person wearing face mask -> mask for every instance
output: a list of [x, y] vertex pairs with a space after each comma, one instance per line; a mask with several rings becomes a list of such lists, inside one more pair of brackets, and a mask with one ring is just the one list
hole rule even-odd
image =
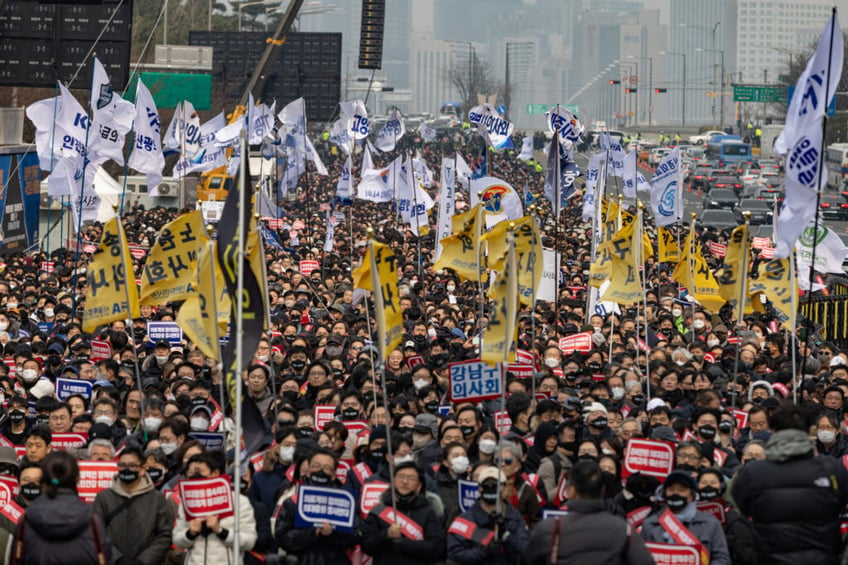
[[153, 482], [146, 472], [143, 453], [137, 447], [127, 445], [118, 458], [118, 474], [113, 478], [112, 487], [97, 494], [93, 505], [94, 511], [103, 521], [113, 545], [113, 554], [117, 563], [134, 563], [153, 565], [163, 563], [171, 543], [171, 533], [174, 517], [171, 507], [163, 495], [156, 490]]
[[818, 454], [838, 458], [848, 454], [848, 446], [841, 431], [840, 421], [835, 414], [828, 412], [823, 412], [815, 418], [817, 432], [816, 435], [816, 449]]
[[435, 470], [434, 477], [445, 511], [445, 523], [450, 524], [459, 513], [458, 488], [458, 480], [466, 480], [471, 469], [470, 463], [465, 446], [459, 442], [451, 442], [443, 447], [442, 451], [443, 455], [441, 462]]
[[521, 515], [505, 501], [501, 501], [498, 515], [498, 494], [504, 490], [506, 478], [497, 468], [488, 466], [480, 470], [477, 479], [479, 496], [470, 509], [447, 522], [448, 526], [447, 558], [451, 563], [505, 565], [519, 562], [521, 552], [527, 543], [528, 533], [527, 527]]
[[[300, 526], [296, 525], [297, 503], [291, 496], [283, 502], [281, 511], [275, 524], [274, 537], [287, 556], [297, 557], [297, 563], [332, 565], [345, 565], [351, 562], [345, 552], [357, 544], [356, 533], [339, 532], [327, 522], [318, 525]], [[309, 455], [307, 472], [303, 482], [308, 485], [332, 488], [342, 488], [336, 477], [337, 459], [333, 453], [322, 448]]]
[[732, 476], [740, 464], [734, 449], [728, 449], [717, 443], [718, 427], [721, 416], [719, 410], [698, 406], [692, 411], [691, 418], [693, 433], [705, 452], [713, 449], [713, 458], [726, 476]]
[[468, 455], [474, 465], [483, 464], [493, 464], [495, 453], [500, 435], [493, 425], [483, 423], [475, 434], [468, 439]]
[[643, 540], [649, 542], [682, 545], [694, 545], [708, 556], [710, 565], [731, 565], [730, 554], [721, 524], [712, 516], [698, 510], [694, 502], [698, 486], [694, 478], [685, 472], [673, 471], [666, 479], [663, 485], [663, 496], [666, 508], [651, 515], [644, 522], [640, 533]]
[[556, 426], [556, 447], [554, 452], [540, 461], [537, 473], [547, 495], [548, 502], [558, 507], [565, 501], [560, 490], [564, 478], [568, 473], [577, 457], [578, 445], [576, 440], [577, 436], [577, 423], [572, 420], [568, 420]]
[[582, 433], [581, 439], [588, 439], [592, 438], [600, 440], [606, 437], [614, 437], [616, 433], [609, 428], [608, 423], [607, 409], [600, 402], [593, 402], [583, 408], [583, 412], [586, 424]]
[[387, 431], [385, 426], [378, 425], [371, 430], [366, 448], [358, 451], [360, 460], [348, 470], [344, 488], [352, 493], [358, 501], [362, 485], [377, 472], [385, 463], [388, 450], [387, 445]]
[[8, 416], [0, 427], [0, 433], [15, 445], [23, 445], [28, 431], [32, 424], [27, 417], [28, 405], [26, 398], [17, 395], [9, 399], [7, 409]]
[[13, 501], [25, 510], [41, 493], [41, 483], [43, 475], [40, 464], [29, 462], [25, 462], [20, 465], [16, 475], [18, 479], [19, 489], [18, 495], [13, 498]]
[[171, 351], [171, 344], [166, 340], [160, 340], [155, 343], [152, 353], [147, 355], [142, 363], [142, 372], [146, 371], [150, 368], [155, 366], [161, 369], [168, 361]]
[[421, 565], [440, 562], [445, 553], [445, 535], [441, 519], [430, 503], [424, 491], [425, 474], [421, 468], [413, 462], [404, 462], [395, 467], [392, 483], [393, 493], [388, 490], [381, 496], [380, 503], [371, 509], [357, 532], [363, 551], [372, 557], [374, 565]]
[[302, 382], [306, 375], [306, 371], [308, 360], [308, 353], [304, 347], [292, 347], [288, 359], [290, 371], [298, 381]]
[[717, 468], [704, 468], [699, 473], [697, 478], [698, 486], [698, 501], [696, 505], [700, 508], [704, 505], [711, 505], [720, 504], [724, 511], [724, 519], [722, 523], [732, 563], [736, 565], [753, 565], [757, 562], [754, 547], [755, 542], [752, 525], [740, 515], [724, 498], [727, 488], [725, 478]]
[[39, 397], [44, 396], [54, 396], [55, 388], [51, 381], [42, 375], [41, 363], [37, 359], [31, 358], [26, 358], [21, 364], [18, 373], [19, 377], [16, 381], [15, 392], [22, 395], [30, 398], [34, 398], [34, 391], [38, 386]]
[[413, 445], [413, 450], [417, 463], [427, 469], [431, 468], [440, 461], [442, 455], [441, 448], [438, 441], [439, 435], [438, 417], [432, 414], [418, 414], [415, 419], [415, 422], [412, 433]]

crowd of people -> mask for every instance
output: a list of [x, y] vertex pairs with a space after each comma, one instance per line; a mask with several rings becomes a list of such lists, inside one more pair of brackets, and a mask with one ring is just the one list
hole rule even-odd
[[[848, 497], [845, 397], [848, 392], [848, 355], [805, 328], [787, 336], [768, 312], [734, 319], [731, 307], [712, 313], [691, 302], [671, 278], [673, 266], [645, 258], [646, 302], [602, 315], [586, 311], [592, 230], [581, 218], [580, 191], [556, 215], [543, 195], [544, 174], [508, 150], [490, 154], [487, 172], [533, 194], [544, 247], [561, 251], [557, 299], [519, 310], [517, 347], [533, 354], [532, 378], [505, 374], [506, 398], [474, 403], [451, 403], [449, 363], [478, 358], [490, 304], [481, 304], [478, 282], [460, 279], [450, 271], [434, 270], [434, 229], [419, 238], [398, 222], [394, 204], [334, 202], [336, 175], [304, 174], [294, 198], [280, 200], [285, 225], [302, 220], [303, 230], [278, 229], [266, 247], [270, 324], [242, 378], [245, 396], [263, 416], [265, 440], [259, 449], [245, 453], [235, 432], [221, 369], [191, 343], [150, 339], [147, 323], [176, 320], [179, 302], [142, 307], [141, 317], [86, 333], [81, 328], [89, 254], [65, 249], [4, 257], [0, 281], [0, 444], [0, 474], [13, 478], [14, 496], [0, 515], [0, 551], [10, 563], [269, 563], [279, 560], [311, 564], [360, 563], [653, 563], [650, 543], [696, 547], [702, 564], [839, 563], [843, 546], [840, 525]], [[375, 345], [373, 304], [353, 285], [352, 273], [363, 257], [368, 227], [396, 253], [404, 336], [401, 347], [382, 356]], [[179, 481], [230, 476], [238, 463], [243, 480], [233, 488], [241, 514], [189, 519], [175, 494]], [[355, 527], [349, 532], [325, 523], [304, 525], [298, 517], [298, 484], [345, 489], [357, 500]], [[459, 150], [471, 163], [481, 143], [470, 130], [425, 142], [410, 135], [379, 162], [416, 150], [436, 174], [430, 193], [437, 198], [440, 159]], [[667, 477], [632, 471], [625, 456], [630, 441], [655, 439], [671, 446], [673, 462]], [[130, 243], [147, 246], [179, 211], [136, 207], [124, 211], [123, 221]], [[81, 460], [117, 461], [113, 483], [87, 504], [77, 494]], [[322, 252], [327, 226], [326, 202], [342, 213], [332, 252]], [[89, 380], [93, 392], [58, 398], [57, 378]], [[333, 174], [340, 170], [344, 155], [326, 140], [318, 140], [315, 147]], [[559, 338], [590, 331], [590, 351], [562, 351]], [[87, 433], [87, 446], [54, 450], [54, 434]], [[194, 436], [210, 431], [227, 431], [224, 447], [214, 450]], [[93, 360], [92, 339], [110, 344], [111, 358]], [[331, 420], [317, 424], [315, 406], [335, 406]], [[96, 244], [103, 227], [95, 223], [85, 229], [84, 241]], [[305, 276], [298, 268], [302, 259], [319, 259], [320, 267]], [[469, 481], [478, 486], [466, 505], [459, 487]], [[727, 234], [703, 233], [700, 241], [727, 241]], [[468, 190], [458, 193], [458, 208], [468, 207]], [[143, 268], [144, 257], [133, 258], [136, 274]]]

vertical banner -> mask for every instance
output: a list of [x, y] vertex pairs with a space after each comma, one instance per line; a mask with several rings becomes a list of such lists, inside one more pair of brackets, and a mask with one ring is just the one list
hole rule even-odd
[[354, 287], [370, 291], [375, 294], [378, 326], [386, 355], [401, 343], [403, 336], [403, 315], [400, 309], [399, 296], [397, 286], [397, 266], [396, 259], [391, 249], [386, 245], [372, 240], [363, 259], [361, 267], [354, 272]]
[[41, 185], [40, 170], [38, 157], [35, 153], [16, 154], [22, 198], [25, 229], [28, 247], [32, 247], [40, 241], [39, 232], [40, 199]]
[[28, 246], [24, 212], [23, 193], [19, 176], [12, 173], [14, 166], [14, 160], [11, 155], [0, 156], [0, 171], [2, 175], [0, 187], [0, 247], [4, 253], [23, 252]]
[[439, 212], [436, 238], [436, 247], [435, 260], [438, 260], [442, 252], [442, 245], [441, 240], [451, 235], [451, 219], [455, 211], [456, 165], [456, 160], [446, 157], [442, 158], [440, 178], [441, 182], [441, 188], [439, 198]]

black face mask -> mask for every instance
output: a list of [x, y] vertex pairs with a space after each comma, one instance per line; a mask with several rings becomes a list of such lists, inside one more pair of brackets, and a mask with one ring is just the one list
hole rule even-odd
[[643, 404], [645, 399], [644, 395], [635, 395], [632, 397], [632, 401], [635, 405], [639, 406]]
[[593, 421], [588, 423], [590, 426], [600, 430], [605, 430], [608, 425], [608, 419], [605, 417], [598, 417]]
[[428, 402], [424, 405], [426, 410], [432, 414], [436, 414], [438, 412], [439, 406], [439, 402], [437, 401], [432, 401]]
[[192, 475], [187, 477], [189, 479], [201, 479], [205, 478], [202, 474], [198, 473], [196, 473]]
[[729, 434], [733, 432], [733, 423], [728, 421], [722, 421], [724, 422], [720, 422], [718, 427], [720, 432], [722, 433]]
[[578, 460], [580, 460], [597, 461], [597, 458], [595, 456], [588, 454], [583, 454], [578, 457]]
[[449, 358], [448, 354], [444, 353], [437, 354], [431, 355], [431, 363], [437, 367], [443, 365]]
[[481, 499], [487, 503], [493, 505], [497, 503], [498, 496], [497, 489], [497, 485], [486, 485], [481, 488]]
[[426, 335], [415, 335], [414, 334], [413, 339], [417, 344], [422, 344], [426, 341], [427, 337]]
[[558, 447], [562, 448], [563, 449], [572, 453], [576, 452], [578, 447], [576, 442], [560, 442], [562, 441], [558, 442]]
[[384, 459], [387, 453], [387, 448], [377, 448], [369, 450], [370, 457], [375, 461], [380, 461]]
[[472, 435], [473, 434], [475, 430], [473, 426], [465, 425], [464, 426], [460, 426], [461, 433], [462, 433], [464, 437], [468, 437]]
[[152, 467], [147, 470], [147, 472], [151, 479], [154, 484], [158, 483], [162, 479], [164, 475], [164, 469], [159, 468], [155, 467]]
[[301, 428], [297, 428], [297, 434], [302, 438], [307, 438], [311, 437], [313, 433], [313, 429], [309, 427], [299, 427]]
[[207, 399], [200, 397], [192, 399], [191, 398], [190, 405], [191, 409], [201, 406], [206, 406], [207, 404]]
[[703, 425], [698, 427], [698, 432], [701, 437], [706, 441], [712, 441], [715, 437], [717, 433], [716, 427], [711, 425]]
[[587, 368], [594, 373], [596, 373], [600, 371], [602, 367], [600, 363], [594, 362], [592, 362], [587, 364]]
[[292, 334], [288, 334], [288, 335], [283, 336], [286, 342], [291, 343], [295, 340], [296, 336], [297, 335]]
[[283, 398], [284, 398], [290, 402], [297, 402], [297, 400], [300, 395], [296, 390], [284, 390], [283, 393]]
[[345, 408], [341, 414], [343, 420], [347, 421], [356, 420], [359, 416], [359, 411], [355, 408]]
[[700, 500], [708, 501], [713, 500], [719, 498], [721, 493], [717, 488], [710, 486], [699, 489], [699, 496]]
[[290, 362], [292, 368], [297, 371], [301, 371], [305, 368], [306, 364], [306, 360], [295, 359]]
[[28, 500], [32, 501], [36, 498], [41, 494], [41, 490], [38, 484], [31, 483], [28, 483], [21, 485], [20, 490], [21, 495]]
[[336, 379], [342, 379], [343, 377], [343, 373], [342, 369], [335, 368], [332, 370], [333, 378]]
[[50, 416], [40, 415], [36, 417], [36, 425], [48, 425], [49, 421], [49, 417]]
[[318, 471], [310, 474], [309, 479], [312, 484], [319, 485], [325, 485], [330, 483], [331, 477], [322, 471]]
[[9, 420], [14, 424], [19, 424], [25, 420], [25, 412], [18, 410], [14, 410], [9, 413]]
[[674, 495], [667, 496], [666, 499], [667, 506], [673, 510], [678, 510], [684, 508], [688, 503], [687, 499], [681, 495], [677, 494], [672, 494]]
[[396, 490], [395, 491], [395, 496], [398, 502], [404, 505], [407, 505], [413, 502], [417, 496], [417, 493], [413, 491], [409, 494], [403, 495]]
[[135, 482], [139, 477], [140, 475], [138, 470], [125, 469], [118, 471], [118, 477], [120, 481], [127, 484]]
[[146, 333], [146, 332], [145, 328], [139, 328], [141, 327], [137, 328], [133, 328], [133, 336], [135, 340], [139, 340], [139, 341], [143, 339]]
[[683, 463], [685, 464], [676, 465], [674, 469], [675, 470], [683, 471], [689, 474], [690, 474], [697, 471], [696, 467], [689, 464]]

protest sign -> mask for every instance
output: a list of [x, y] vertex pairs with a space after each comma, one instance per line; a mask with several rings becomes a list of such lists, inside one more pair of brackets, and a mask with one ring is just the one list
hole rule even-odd
[[499, 433], [503, 434], [508, 433], [512, 425], [511, 419], [506, 411], [502, 410], [494, 413], [494, 420], [495, 426]]
[[56, 378], [56, 396], [61, 401], [65, 401], [71, 396], [77, 394], [89, 399], [92, 397], [92, 392], [93, 382], [84, 380], [63, 378]]
[[14, 494], [11, 488], [8, 484], [4, 482], [0, 482], [0, 507], [4, 506], [13, 500]]
[[463, 362], [449, 364], [450, 380], [450, 398], [452, 402], [473, 402], [500, 397], [502, 393], [501, 367], [492, 367], [480, 360], [472, 360]]
[[367, 422], [363, 420], [350, 420], [340, 422], [343, 424], [350, 434], [358, 436], [360, 434], [364, 431], [369, 430], [369, 427]]
[[223, 448], [225, 443], [225, 434], [222, 432], [190, 432], [190, 436], [200, 442], [208, 450], [219, 450]]
[[461, 511], [465, 512], [470, 509], [479, 497], [479, 490], [477, 482], [473, 481], [459, 479], [457, 482], [458, 494], [458, 504]]
[[88, 442], [88, 433], [57, 433], [52, 435], [52, 439], [51, 444], [53, 449], [64, 450], [85, 447]]
[[646, 547], [654, 559], [656, 565], [701, 565], [700, 556], [698, 551], [694, 546], [673, 545], [669, 544], [651, 543], [645, 543]]
[[299, 267], [300, 273], [305, 276], [309, 276], [313, 271], [320, 269], [320, 264], [318, 260], [307, 259], [300, 261]]
[[731, 409], [732, 414], [736, 420], [736, 425], [737, 429], [740, 429], [748, 427], [748, 412], [740, 409]]
[[0, 475], [0, 484], [6, 485], [13, 496], [17, 496], [19, 492], [19, 485], [18, 480], [15, 476], [5, 475]]
[[191, 520], [195, 518], [204, 518], [213, 514], [220, 518], [231, 516], [234, 512], [233, 494], [231, 485], [227, 477], [219, 477], [204, 479], [187, 479], [179, 482], [179, 493], [186, 519]]
[[335, 405], [314, 405], [314, 426], [317, 431], [323, 431], [324, 425], [328, 422], [334, 419], [336, 407]]
[[103, 340], [91, 340], [91, 352], [90, 359], [95, 362], [111, 358], [112, 352], [110, 342]]
[[182, 329], [178, 326], [176, 322], [169, 322], [147, 322], [147, 333], [151, 341], [155, 342], [161, 340], [167, 340], [172, 346], [180, 344], [183, 338], [183, 334]]
[[117, 472], [117, 463], [114, 461], [91, 461], [85, 460], [79, 462], [79, 479], [77, 485], [77, 491], [81, 499], [89, 503], [93, 502], [99, 492], [111, 488], [113, 478]]
[[727, 523], [726, 512], [723, 504], [715, 501], [695, 501], [696, 508], [700, 511], [711, 515], [717, 519], [724, 527]]
[[545, 519], [557, 517], [563, 517], [569, 514], [568, 510], [547, 508], [543, 510], [542, 514], [542, 518]]
[[515, 363], [506, 363], [506, 372], [511, 373], [517, 378], [532, 378], [535, 370], [534, 366], [529, 364]]
[[560, 338], [559, 343], [559, 347], [562, 352], [566, 354], [570, 354], [576, 351], [583, 352], [590, 352], [593, 346], [592, 337], [592, 332], [584, 332]]
[[348, 491], [336, 488], [321, 487], [301, 484], [297, 489], [297, 503], [295, 525], [299, 527], [320, 527], [325, 522], [331, 525], [335, 530], [343, 532], [352, 532], [356, 508], [356, 503], [352, 494]]
[[387, 483], [379, 482], [374, 482], [370, 483], [367, 483], [362, 486], [360, 497], [360, 511], [363, 517], [367, 516], [370, 510], [377, 506], [380, 502], [381, 495], [390, 487]]
[[674, 448], [671, 444], [661, 441], [632, 438], [628, 441], [624, 459], [622, 476], [626, 477], [637, 472], [656, 477], [662, 482], [674, 467]]

